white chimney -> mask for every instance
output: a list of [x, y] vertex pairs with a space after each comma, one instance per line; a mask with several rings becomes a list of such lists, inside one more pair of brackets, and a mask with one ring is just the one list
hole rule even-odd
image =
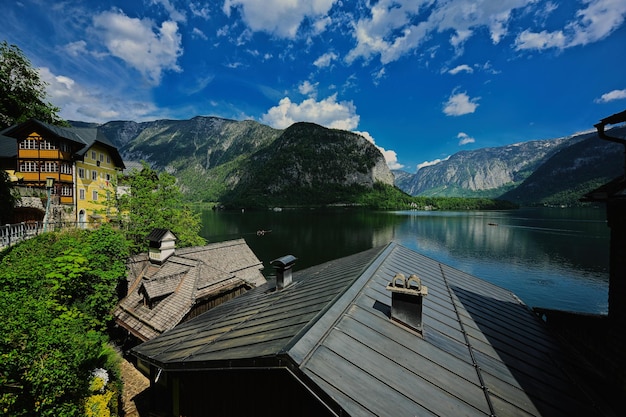
[[413, 274], [407, 279], [403, 274], [397, 273], [386, 287], [386, 289], [392, 292], [391, 319], [404, 325], [420, 333], [423, 331], [422, 320], [422, 305], [423, 297], [428, 294], [427, 287], [423, 286], [420, 279], [417, 275]]
[[149, 256], [150, 262], [161, 265], [175, 252], [175, 243], [177, 238], [172, 232], [167, 229], [155, 229], [148, 235], [147, 239], [149, 242]]

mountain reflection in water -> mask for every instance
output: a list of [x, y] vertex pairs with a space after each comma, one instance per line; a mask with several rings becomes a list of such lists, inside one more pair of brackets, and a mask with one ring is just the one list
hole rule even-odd
[[[561, 209], [538, 208], [507, 211], [440, 212], [430, 211], [376, 212], [361, 210], [301, 210], [224, 212], [207, 210], [202, 213], [203, 229], [201, 233], [210, 242], [220, 241], [243, 237], [264, 265], [266, 277], [273, 274], [269, 261], [287, 254], [298, 257], [295, 270], [301, 269], [388, 243], [393, 240], [432, 258], [512, 291], [530, 307], [541, 307], [593, 313], [606, 313], [608, 309], [609, 230], [604, 209], [583, 208]], [[257, 230], [271, 230], [271, 233], [258, 234]]]

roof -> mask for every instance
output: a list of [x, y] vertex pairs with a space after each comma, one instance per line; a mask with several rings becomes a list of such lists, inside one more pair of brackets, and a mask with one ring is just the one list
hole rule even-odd
[[15, 138], [21, 135], [31, 134], [33, 130], [42, 130], [54, 136], [68, 140], [75, 143], [79, 148], [75, 153], [82, 158], [88, 150], [95, 144], [99, 144], [107, 149], [116, 167], [125, 168], [124, 163], [120, 155], [118, 150], [100, 130], [96, 128], [85, 128], [65, 127], [53, 125], [34, 119], [29, 119], [28, 121], [12, 126], [2, 131], [0, 134]]
[[240, 286], [253, 287], [266, 283], [261, 271], [262, 263], [254, 254], [243, 239], [210, 244], [205, 246], [177, 249], [160, 267], [151, 263], [146, 253], [131, 258], [128, 263], [128, 279], [129, 289], [128, 294], [118, 305], [114, 311], [116, 322], [142, 340], [148, 340], [173, 327], [182, 321], [191, 310], [197, 300], [229, 291]]
[[124, 169], [125, 167], [124, 162], [116, 146], [112, 144], [103, 132], [97, 128], [77, 128], [74, 127], [68, 128], [79, 136], [87, 146], [81, 149], [76, 154], [83, 157], [93, 145], [97, 144], [107, 149], [116, 167]]
[[15, 158], [17, 155], [17, 143], [15, 139], [4, 135], [0, 135], [0, 158]]
[[172, 239], [176, 239], [175, 235], [168, 229], [160, 228], [154, 228], [151, 232], [145, 239], [151, 242], [159, 242], [163, 240], [168, 234], [171, 235], [167, 238]]
[[[541, 415], [560, 416], [597, 414], [583, 394], [564, 372], [567, 367], [557, 343], [546, 330], [545, 324], [512, 293], [392, 242], [387, 247], [377, 248], [293, 273], [293, 285], [277, 292], [268, 283], [217, 307], [133, 349], [134, 355], [162, 369], [169, 371], [287, 367], [311, 390], [332, 398], [341, 409], [335, 412], [351, 415], [466, 415]], [[417, 274], [428, 289], [428, 296], [423, 299], [423, 336], [390, 320], [391, 295], [386, 286], [397, 272]]]
[[604, 184], [584, 195], [580, 200], [586, 202], [605, 202], [610, 199], [619, 198], [626, 198], [626, 179], [624, 176], [620, 176], [605, 184]]

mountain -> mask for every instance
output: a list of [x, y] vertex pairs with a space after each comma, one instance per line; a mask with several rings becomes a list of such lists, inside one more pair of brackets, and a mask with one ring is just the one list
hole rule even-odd
[[325, 128], [311, 123], [297, 123], [283, 131], [250, 120], [237, 121], [213, 117], [196, 117], [189, 120], [159, 120], [151, 122], [114, 121], [103, 124], [99, 128], [118, 148], [126, 161], [146, 161], [154, 168], [167, 171], [177, 178], [183, 192], [190, 201], [243, 201], [252, 197], [252, 192], [260, 199], [271, 199], [282, 204], [294, 199], [312, 202], [317, 199], [333, 203], [341, 195], [372, 187], [377, 182], [393, 185], [393, 177], [380, 151], [362, 136], [346, 131]]
[[[167, 171], [175, 176], [188, 201], [219, 201], [242, 205], [253, 200], [262, 205], [309, 204], [327, 204], [355, 200], [354, 196], [380, 184], [394, 184], [409, 195], [457, 197], [481, 197], [506, 199], [521, 204], [572, 204], [592, 189], [624, 173], [624, 150], [622, 145], [599, 139], [594, 131], [556, 139], [524, 142], [505, 146], [458, 152], [439, 164], [423, 168], [415, 173], [400, 171], [390, 172], [379, 149], [359, 135], [345, 131], [325, 128], [311, 123], [297, 123], [284, 130], [275, 129], [251, 120], [237, 121], [214, 117], [196, 117], [189, 120], [160, 120], [149, 122], [114, 121], [98, 126], [118, 148], [126, 161], [145, 161], [155, 168]], [[626, 137], [626, 126], [606, 131], [613, 136]], [[80, 122], [71, 122], [76, 126], [88, 125]]]
[[[618, 143], [602, 140], [595, 134], [581, 135], [581, 140], [561, 149], [539, 167], [519, 186], [502, 195], [501, 198], [524, 205], [529, 203], [555, 205], [576, 203], [583, 195], [600, 186], [624, 174], [624, 146]], [[611, 129], [607, 133], [615, 137], [626, 138], [626, 127]]]
[[279, 137], [282, 131], [251, 120], [237, 121], [214, 117], [196, 117], [189, 120], [160, 120], [149, 122], [115, 121], [104, 124], [100, 127], [109, 139], [118, 147], [123, 158], [132, 161], [145, 161], [155, 168], [167, 171], [177, 177], [182, 190], [190, 201], [218, 201], [223, 193], [231, 189], [234, 184], [228, 180], [241, 162], [259, 150], [267, 146]]
[[[414, 174], [395, 171], [397, 187], [412, 195], [431, 196], [455, 196], [500, 198], [523, 204], [573, 204], [586, 192], [603, 183], [623, 173], [623, 146], [599, 139], [595, 131], [556, 139], [526, 142], [499, 147], [460, 152], [437, 164], [422, 168]], [[626, 136], [625, 128], [612, 129], [610, 134]]]
[[566, 144], [567, 138], [560, 139], [524, 142], [506, 146], [458, 152], [440, 163], [422, 168], [415, 175], [398, 177], [396, 184], [403, 190], [412, 195], [435, 196], [470, 196], [495, 197], [501, 195], [505, 191], [518, 185], [548, 158]]
[[351, 201], [356, 194], [372, 189], [377, 182], [393, 186], [394, 178], [381, 153], [373, 144], [358, 134], [342, 130], [330, 129], [311, 123], [300, 122], [294, 124], [285, 130], [275, 141], [265, 148], [258, 151], [242, 163], [239, 178], [230, 182], [236, 184], [231, 192], [226, 194], [224, 200], [238, 205], [255, 203], [247, 200], [254, 196], [259, 199], [256, 203], [260, 205], [278, 205], [294, 202], [301, 204], [330, 204]]

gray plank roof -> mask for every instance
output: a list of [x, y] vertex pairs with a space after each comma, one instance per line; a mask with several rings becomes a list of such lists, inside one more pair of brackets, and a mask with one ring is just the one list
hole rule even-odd
[[[294, 273], [294, 284], [279, 292], [274, 291], [270, 283], [249, 292], [161, 335], [135, 348], [135, 355], [167, 371], [202, 370], [244, 367], [288, 367], [316, 390], [321, 389], [349, 415], [414, 416], [419, 415], [450, 416], [466, 415], [549, 416], [594, 415], [598, 413], [565, 371], [569, 365], [562, 360], [559, 347], [540, 320], [513, 293], [393, 243], [383, 248], [377, 248]], [[396, 272], [418, 274], [429, 290], [423, 305], [423, 337], [389, 319], [391, 296], [385, 288]]]

